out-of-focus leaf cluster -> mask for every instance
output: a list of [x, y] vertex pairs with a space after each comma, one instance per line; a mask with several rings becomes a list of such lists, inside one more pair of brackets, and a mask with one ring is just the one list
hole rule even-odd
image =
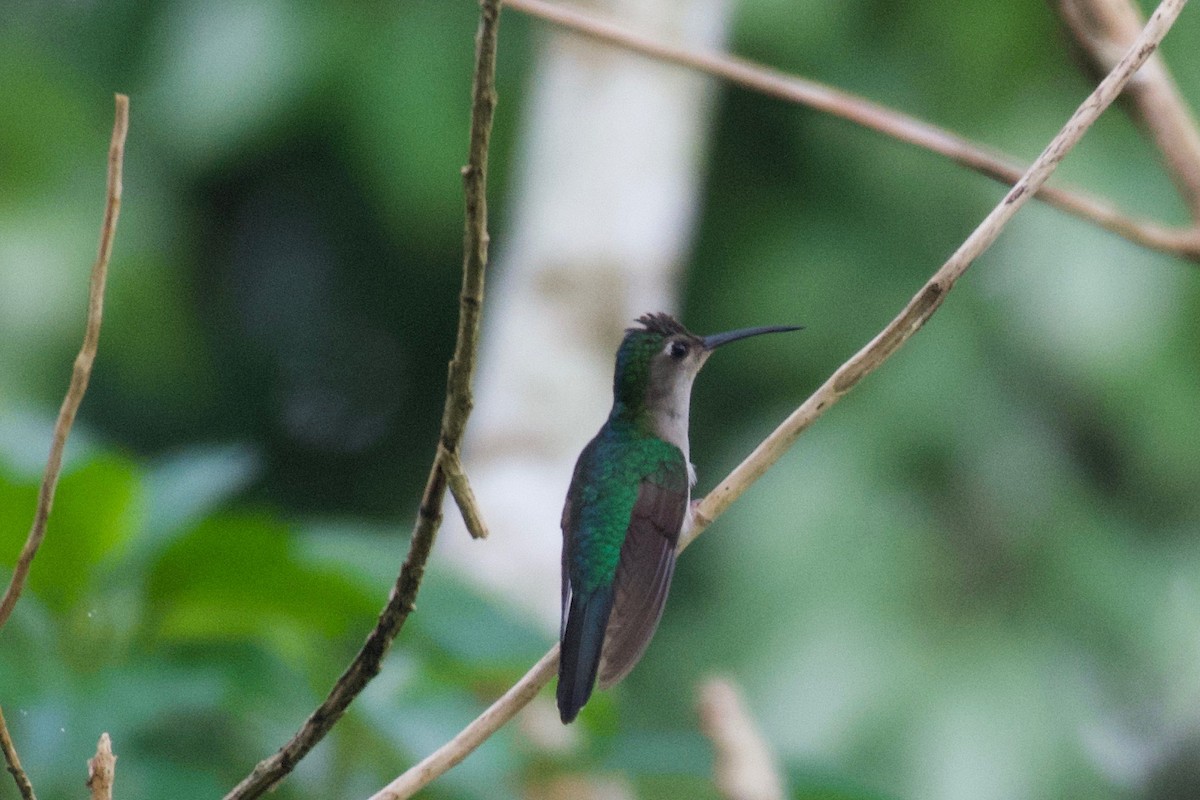
[[[125, 458], [104, 454], [76, 462], [63, 478], [51, 529], [0, 654], [0, 683], [27, 770], [44, 796], [67, 796], [81, 781], [69, 767], [103, 729], [120, 744], [122, 786], [131, 793], [155, 794], [167, 789], [190, 797], [222, 793], [298, 726], [350, 659], [389, 585], [403, 544], [359, 522], [290, 524], [263, 510], [227, 510], [230, 498], [259, 477], [258, 461], [239, 449], [199, 450], [138, 466]], [[331, 742], [318, 749], [280, 796], [353, 796], [369, 793], [476, 715], [479, 699], [514, 680], [546, 644], [541, 636], [437, 569], [423, 598], [430, 612], [414, 615], [404, 647], [387, 662], [384, 676], [364, 695]], [[522, 760], [507, 737], [501, 737], [477, 760], [447, 779], [446, 790], [458, 796], [499, 797]], [[0, 471], [0, 547], [16, 552], [36, 489], [32, 476]], [[202, 498], [182, 517], [160, 513], [184, 484]], [[213, 463], [223, 462], [226, 473], [213, 483]]]
[[[124, 202], [99, 358], [46, 540], [17, 613], [0, 635], [0, 699], [41, 796], [78, 794], [83, 762], [103, 729], [114, 735], [121, 796], [218, 796], [288, 738], [336, 678], [372, 624], [405, 552], [403, 535], [434, 449], [458, 290], [461, 238], [460, 166], [465, 154], [475, 5], [467, 2], [123, 2], [92, 4], [16, 2], [0, 5], [0, 557], [13, 559], [28, 527], [51, 425], [82, 330], [87, 265], [94, 255], [112, 91], [132, 95]], [[429, 791], [431, 797], [553, 796], [563, 774], [614, 776], [645, 798], [711, 798], [710, 755], [690, 711], [696, 680], [714, 670], [733, 674], [786, 765], [794, 798], [1178, 798], [1195, 789], [1194, 756], [1200, 741], [1200, 272], [1036, 205], [1023, 213], [904, 351], [833, 410], [682, 559], [663, 625], [643, 663], [617, 691], [597, 694], [565, 741], [548, 705], [497, 737]], [[712, 359], [694, 391], [692, 451], [706, 489], [810, 389], [885, 324], [1000, 196], [1000, 187], [938, 159], [839, 121], [732, 88], [720, 92], [698, 232], [687, 272], [684, 317], [697, 330], [802, 322], [794, 346], [748, 346]], [[731, 48], [748, 57], [824, 80], [1031, 159], [1089, 89], [1044, 4], [746, 0], [734, 9]], [[437, 556], [401, 643], [334, 733], [278, 790], [278, 797], [363, 797], [457, 731], [541, 654], [550, 639], [437, 568]], [[1061, 175], [1138, 213], [1178, 222], [1184, 211], [1135, 126], [1114, 109], [1063, 166]], [[529, 21], [506, 13], [500, 53], [501, 104], [492, 157], [492, 236], [505, 231], [507, 181], [538, 40]], [[1200, 103], [1200, 24], [1187, 13], [1164, 47], [1186, 96]]]

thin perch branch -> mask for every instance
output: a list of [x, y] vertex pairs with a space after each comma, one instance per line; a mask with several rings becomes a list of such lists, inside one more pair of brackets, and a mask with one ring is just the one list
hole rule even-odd
[[527, 673], [484, 712], [445, 745], [398, 777], [374, 795], [370, 800], [399, 800], [410, 797], [433, 780], [459, 763], [531, 701], [556, 673], [559, 661], [559, 647], [555, 644]]
[[36, 800], [34, 790], [23, 768], [7, 727], [2, 708], [0, 708], [0, 748], [3, 752], [7, 767], [15, 782], [22, 800]]
[[465, 195], [464, 252], [463, 277], [455, 351], [449, 369], [446, 400], [439, 445], [418, 510], [409, 550], [387, 602], [362, 648], [335, 684], [324, 702], [313, 712], [289, 742], [274, 755], [260, 762], [246, 778], [227, 794], [225, 800], [243, 800], [259, 797], [286, 776], [338, 721], [352, 701], [380, 671], [382, 660], [414, 607], [425, 566], [440, 524], [447, 482], [443, 464], [443, 452], [456, 456], [472, 406], [471, 383], [475, 366], [488, 251], [486, 184], [489, 144], [496, 101], [495, 81], [496, 51], [499, 20], [499, 0], [482, 0], [480, 22], [477, 33], [468, 164], [462, 170]]
[[835, 372], [696, 507], [693, 527], [680, 538], [681, 548], [692, 540], [769, 468], [814, 421], [866, 376], [880, 366], [929, 319], [970, 264], [993, 243], [1012, 216], [1033, 196], [1101, 114], [1114, 101], [1128, 81], [1153, 52], [1188, 0], [1163, 0], [1122, 59], [1077, 110], [1014, 187], [887, 327]]
[[115, 117], [108, 157], [108, 172], [105, 210], [101, 230], [98, 254], [91, 273], [86, 329], [81, 349], [74, 363], [71, 380], [56, 422], [50, 453], [40, 488], [33, 522], [6, 591], [0, 603], [0, 628], [7, 621], [23, 589], [33, 560], [44, 538], [61, 469], [63, 454], [70, 431], [87, 388], [97, 351], [102, 320], [105, 285], [121, 203], [124, 149], [128, 125], [128, 96], [117, 94], [115, 98]]
[[[958, 164], [1011, 187], [1026, 170], [1017, 160], [937, 126], [813, 80], [785, 74], [726, 54], [694, 51], [662, 42], [566, 6], [544, 0], [505, 0], [505, 6], [570, 30], [658, 60], [684, 66], [773, 97], [819, 110], [945, 157]], [[1037, 193], [1038, 199], [1146, 247], [1200, 262], [1200, 228], [1177, 229], [1126, 215], [1113, 204], [1080, 191], [1042, 186]]]
[[112, 793], [115, 774], [115, 763], [117, 759], [113, 753], [109, 733], [103, 732], [99, 739], [96, 755], [87, 762], [89, 774], [86, 784], [90, 791], [91, 800], [112, 800]]
[[714, 749], [714, 782], [721, 795], [728, 800], [783, 800], [785, 793], [783, 780], [774, 756], [749, 714], [739, 691], [728, 679], [712, 678], [699, 686], [697, 707], [701, 729], [711, 741]]
[[[1161, 152], [1168, 172], [1195, 221], [1200, 223], [1200, 130], [1161, 54], [1155, 53], [1126, 89], [1132, 113]], [[1140, 10], [1129, 0], [1057, 0], [1051, 4], [1081, 47], [1098, 74], [1106, 72], [1142, 28]]]
[[[1027, 172], [891, 323], [843, 365], [711, 492], [696, 506], [694, 525], [680, 536], [679, 551], [684, 549], [780, 457], [820, 415], [898, 350], [940, 306], [949, 290], [976, 257], [992, 244], [1012, 216], [1029, 200], [1162, 40], [1188, 0], [1163, 0], [1129, 52], [1076, 111]], [[556, 644], [520, 681], [459, 734], [373, 796], [372, 800], [403, 800], [421, 789], [468, 755], [531, 700], [555, 675], [559, 652]]]

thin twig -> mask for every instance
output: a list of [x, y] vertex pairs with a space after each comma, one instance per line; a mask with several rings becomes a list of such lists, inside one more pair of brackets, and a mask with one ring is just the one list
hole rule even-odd
[[697, 707], [701, 729], [711, 741], [714, 749], [714, 782], [721, 795], [728, 800], [782, 800], [785, 796], [784, 784], [778, 765], [765, 740], [747, 711], [740, 692], [727, 678], [711, 678], [699, 686]]
[[72, 425], [87, 388], [97, 351], [102, 319], [105, 284], [121, 203], [124, 148], [128, 125], [129, 98], [118, 93], [115, 97], [115, 117], [109, 150], [106, 201], [98, 253], [91, 272], [86, 329], [81, 349], [75, 360], [71, 380], [56, 421], [50, 453], [40, 488], [33, 522], [6, 591], [0, 603], [0, 628], [7, 621], [23, 589], [33, 560], [44, 538], [61, 469], [63, 454]]
[[[837, 370], [694, 509], [694, 525], [680, 536], [679, 551], [684, 549], [780, 457], [796, 438], [833, 404], [898, 350], [934, 314], [957, 279], [994, 240], [1018, 209], [1030, 199], [1154, 49], [1186, 5], [1187, 0], [1163, 0], [1129, 52], [1076, 111], [1026, 173], [890, 324]], [[373, 800], [399, 800], [407, 798], [466, 757], [548, 684], [556, 671], [559, 650], [556, 644], [520, 681], [459, 734], [375, 795]]]
[[433, 780], [459, 763], [532, 700], [557, 672], [560, 649], [555, 645], [516, 683], [483, 713], [459, 733], [448, 743], [408, 770], [374, 795], [370, 800], [399, 800], [410, 797]]
[[0, 708], [0, 748], [3, 752], [7, 767], [15, 782], [22, 800], [36, 800], [35, 793], [27, 775], [24, 771], [7, 727], [2, 708]]
[[461, 513], [465, 525], [472, 538], [479, 539], [488, 538], [488, 529], [482, 518], [478, 503], [472, 490], [463, 465], [459, 455], [443, 448], [440, 451], [440, 464], [448, 484], [449, 489]]
[[[663, 42], [567, 6], [542, 0], [504, 0], [505, 6], [578, 33], [660, 60], [694, 69], [766, 95], [819, 110], [937, 154], [1011, 187], [1027, 169], [1010, 156], [1004, 155], [940, 127], [813, 80], [788, 75], [727, 54], [695, 51]], [[1136, 219], [1124, 214], [1112, 203], [1076, 190], [1042, 186], [1037, 193], [1038, 199], [1146, 247], [1200, 261], [1200, 228], [1171, 228], [1152, 221]]]
[[488, 150], [496, 101], [495, 82], [496, 50], [500, 9], [499, 0], [481, 0], [481, 13], [477, 36], [468, 163], [463, 169], [465, 204], [463, 279], [455, 350], [449, 369], [447, 392], [439, 445], [420, 503], [408, 553], [387, 601], [365, 643], [333, 687], [327, 697], [283, 748], [262, 762], [226, 796], [225, 800], [243, 800], [259, 797], [282, 779], [330, 730], [356, 696], [380, 671], [382, 660], [413, 609], [426, 564], [440, 523], [447, 484], [441, 453], [457, 454], [472, 406], [471, 383], [475, 367], [488, 249], [486, 190]]
[[87, 762], [89, 774], [86, 784], [90, 790], [91, 800], [112, 800], [112, 793], [115, 774], [115, 763], [117, 758], [113, 753], [109, 733], [103, 732], [99, 739], [96, 755]]
[[694, 526], [681, 537], [680, 547], [691, 541], [771, 466], [804, 430], [867, 375], [883, 363], [928, 320], [969, 265], [993, 243], [1012, 216], [1039, 188], [1100, 115], [1111, 104], [1168, 31], [1188, 0], [1163, 0], [1123, 58], [1088, 97], [1014, 187], [887, 327], [838, 369], [699, 504], [694, 513]]
[[[1127, 87], [1125, 94], [1131, 100], [1130, 109], [1161, 152], [1168, 172], [1189, 210], [1194, 221], [1200, 223], [1200, 130], [1161, 54], [1155, 53]], [[1129, 0], [1057, 0], [1051, 4], [1099, 74], [1106, 72], [1143, 27], [1140, 10]]]

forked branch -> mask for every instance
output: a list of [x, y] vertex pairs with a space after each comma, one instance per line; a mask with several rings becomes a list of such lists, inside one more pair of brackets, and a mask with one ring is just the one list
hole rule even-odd
[[[1200, 130], [1161, 54], [1155, 53], [1126, 89], [1131, 112], [1155, 144], [1162, 155], [1165, 166], [1196, 223], [1200, 223]], [[1051, 4], [1082, 49], [1097, 74], [1105, 73], [1138, 33], [1142, 26], [1140, 10], [1129, 0], [1056, 0]]]
[[[1164, 0], [1121, 60], [1085, 100], [1025, 174], [954, 253], [923, 286], [900, 313], [878, 335], [840, 367], [695, 508], [695, 525], [680, 538], [680, 551], [692, 541], [777, 460], [803, 431], [867, 375], [884, 363], [929, 319], [970, 264], [993, 243], [1013, 215], [1032, 197], [1154, 50], [1177, 18], [1188, 0]], [[400, 800], [408, 798], [459, 762], [523, 708], [554, 676], [559, 656], [557, 644], [511, 689], [459, 734], [373, 796], [371, 800]]]
[[[442, 518], [442, 508], [447, 486], [445, 455], [456, 456], [472, 406], [471, 385], [475, 366], [488, 251], [486, 185], [489, 144], [496, 101], [495, 70], [500, 0], [482, 0], [480, 22], [477, 35], [468, 162], [462, 172], [465, 195], [464, 251], [463, 276], [455, 351], [450, 365], [440, 441], [420, 503], [409, 549], [387, 602], [367, 640], [331, 690], [324, 702], [313, 712], [289, 742], [274, 755], [260, 762], [246, 778], [227, 794], [225, 800], [244, 800], [261, 796], [287, 775], [339, 720], [353, 700], [380, 671], [382, 660], [414, 607], [428, 558]], [[478, 516], [478, 511], [464, 507], [464, 516]], [[465, 476], [460, 471], [461, 484], [466, 487]]]
[[[696, 51], [663, 42], [570, 7], [545, 0], [504, 0], [505, 6], [552, 23], [566, 29], [665, 62], [681, 65], [763, 94], [819, 110], [950, 159], [955, 163], [1010, 186], [1027, 170], [1017, 160], [938, 126], [819, 82], [779, 72], [728, 54]], [[1078, 190], [1043, 186], [1035, 193], [1040, 200], [1143, 246], [1200, 262], [1200, 227], [1174, 228], [1128, 216], [1111, 203]]]
[[1025, 174], [889, 325], [838, 369], [702, 501], [696, 511], [695, 524], [679, 544], [685, 546], [765, 472], [815, 420], [866, 376], [896, 352], [937, 310], [956, 281], [979, 255], [989, 248], [1018, 209], [1033, 196], [1101, 114], [1110, 105], [1159, 44], [1188, 0], [1164, 0], [1118, 63], [1076, 111]]

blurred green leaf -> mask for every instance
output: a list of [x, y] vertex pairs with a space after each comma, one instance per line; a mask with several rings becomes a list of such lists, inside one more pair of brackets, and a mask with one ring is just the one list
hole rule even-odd
[[[45, 538], [31, 569], [27, 587], [58, 614], [64, 614], [91, 591], [97, 579], [100, 564], [115, 557], [137, 529], [140, 511], [141, 489], [134, 465], [127, 460], [111, 455], [102, 455], [63, 475], [59, 483]], [[36, 508], [37, 489], [35, 485], [7, 483], [0, 480], [0, 541], [5, 553], [17, 553], [24, 542]]]
[[[12, 213], [47, 186], [57, 184], [75, 165], [75, 156], [89, 147], [92, 124], [88, 108], [70, 71], [53, 53], [25, 39], [16, 27], [0, 26], [0, 71], [6, 78], [0, 93], [9, 120], [19, 120], [21, 124], [0, 124], [0, 184], [6, 187], [0, 199], [0, 215]], [[54, 136], [47, 136], [45, 131], [54, 131]]]
[[176, 13], [160, 15], [164, 28], [160, 31], [150, 60], [152, 83], [141, 104], [160, 132], [175, 145], [175, 156], [201, 165], [214, 162], [265, 129], [297, 102], [312, 80], [319, 63], [318, 19], [312, 12], [304, 13], [280, 0], [256, 0], [249, 2], [222, 1], [213, 3], [178, 3]]
[[[344, 77], [352, 147], [348, 153], [357, 161], [389, 219], [427, 246], [456, 238], [461, 228], [461, 197], [459, 169], [466, 153], [466, 128], [469, 119], [470, 83], [466, 80], [445, 80], [448, 75], [469, 76], [474, 51], [469, 36], [445, 37], [448, 31], [474, 31], [476, 10], [467, 4], [447, 4], [438, 0], [409, 0], [382, 24], [374, 18], [358, 20], [362, 28], [348, 27], [343, 32], [353, 44], [346, 49], [353, 67]], [[402, 48], [394, 46], [399, 37], [406, 43]]]
[[[483, 707], [466, 692], [438, 684], [421, 684], [406, 691], [399, 706], [390, 709], [374, 703], [365, 704], [365, 712], [376, 732], [387, 739], [402, 753], [407, 753], [409, 759], [401, 769], [437, 749], [469, 723], [482, 711]], [[518, 754], [512, 730], [507, 728], [499, 731], [457, 767], [439, 778], [431, 792], [448, 791], [457, 796], [481, 800], [503, 800], [520, 797], [515, 780]]]
[[261, 469], [260, 457], [246, 445], [195, 446], [181, 452], [165, 456], [151, 464], [145, 478], [147, 500], [146, 541], [151, 542], [174, 533], [223, 507], [253, 480]]
[[868, 789], [855, 783], [844, 775], [836, 773], [827, 768], [809, 766], [786, 769], [786, 782], [789, 789], [789, 797], [793, 800], [899, 800], [896, 795]]
[[336, 571], [301, 560], [286, 526], [263, 514], [225, 513], [204, 519], [195, 529], [171, 543], [154, 564], [148, 587], [149, 605], [161, 635], [180, 640], [235, 640], [240, 638], [263, 639], [290, 653], [315, 637], [340, 637], [357, 630], [357, 624], [374, 617], [375, 601]]
[[527, 621], [519, 618], [510, 610], [473, 590], [446, 569], [430, 568], [421, 588], [417, 608], [411, 619], [414, 631], [425, 637], [443, 654], [451, 660], [451, 670], [459, 670], [465, 665], [478, 672], [507, 675], [518, 669], [518, 675], [539, 659], [553, 642]]

